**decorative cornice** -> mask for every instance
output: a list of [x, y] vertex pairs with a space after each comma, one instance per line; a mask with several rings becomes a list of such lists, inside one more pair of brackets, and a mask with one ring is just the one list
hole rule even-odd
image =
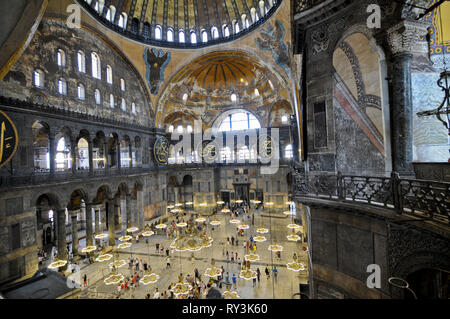
[[404, 20], [387, 30], [387, 42], [391, 51], [392, 55], [403, 54], [412, 54], [414, 49], [416, 52], [416, 46], [419, 42], [421, 36], [426, 36], [427, 32], [427, 23], [416, 21]]

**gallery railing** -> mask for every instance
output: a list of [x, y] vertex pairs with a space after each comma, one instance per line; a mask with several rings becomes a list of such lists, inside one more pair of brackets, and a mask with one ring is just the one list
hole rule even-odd
[[408, 179], [400, 178], [398, 173], [393, 172], [390, 177], [357, 176], [343, 175], [339, 173], [336, 175], [307, 175], [297, 168], [294, 172], [294, 196], [299, 199], [307, 197], [321, 198], [343, 202], [350, 202], [370, 205], [389, 209], [394, 211], [399, 214], [404, 214], [418, 217], [422, 219], [431, 220], [446, 225], [450, 225], [450, 183], [424, 180]]
[[325, 0], [297, 0], [293, 3], [295, 4], [294, 11], [295, 9], [295, 14], [305, 11], [323, 2], [325, 2]]

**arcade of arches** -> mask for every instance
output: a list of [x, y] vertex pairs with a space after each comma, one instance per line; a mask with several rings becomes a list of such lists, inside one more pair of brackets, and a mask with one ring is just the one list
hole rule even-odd
[[[19, 1], [5, 9], [0, 3], [0, 17], [8, 21], [0, 33], [0, 116], [13, 122], [18, 136], [15, 155], [7, 162], [0, 157], [0, 296], [4, 298], [251, 298], [316, 299], [391, 298], [448, 299], [450, 262], [450, 179], [448, 130], [436, 116], [416, 115], [442, 103], [441, 90], [435, 84], [446, 65], [450, 65], [450, 30], [447, 24], [450, 5], [436, 1], [358, 1], [214, 0], [196, 1], [37, 0]], [[381, 29], [367, 26], [367, 6], [375, 3], [381, 11]], [[382, 269], [376, 288], [367, 286], [367, 266], [375, 264]], [[36, 273], [55, 285], [45, 296], [31, 283]], [[69, 5], [79, 8], [80, 27], [71, 27]], [[54, 277], [68, 276], [80, 286], [58, 286]], [[10, 147], [2, 129], [0, 153]]]

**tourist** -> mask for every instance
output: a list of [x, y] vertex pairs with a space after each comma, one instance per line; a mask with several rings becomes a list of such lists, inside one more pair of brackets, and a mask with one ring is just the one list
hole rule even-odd
[[235, 239], [232, 235], [231, 240], [232, 245], [234, 245], [234, 241]]
[[259, 285], [260, 281], [260, 274], [261, 276], [260, 270], [261, 269], [257, 268], [257, 280]]
[[88, 286], [87, 285], [87, 274], [84, 274], [84, 281], [83, 279], [84, 283], [84, 287]]
[[232, 281], [234, 289], [236, 289], [236, 286], [237, 278], [235, 274], [233, 274], [232, 279]]
[[273, 270], [274, 277], [275, 281], [277, 279], [277, 275], [278, 271], [276, 267], [276, 265]]
[[270, 277], [270, 273], [268, 268], [268, 264], [265, 269], [265, 273], [267, 277], [268, 280]]
[[160, 294], [158, 290], [158, 288], [156, 288], [153, 296], [153, 299], [160, 299]]
[[170, 257], [167, 257], [166, 260], [166, 268], [170, 268], [171, 267], [170, 262]]

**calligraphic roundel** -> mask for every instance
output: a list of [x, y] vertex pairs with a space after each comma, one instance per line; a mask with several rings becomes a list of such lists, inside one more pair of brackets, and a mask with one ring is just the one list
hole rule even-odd
[[4, 112], [0, 111], [0, 168], [6, 164], [11, 160], [15, 153], [17, 149], [18, 141], [18, 136], [16, 128], [11, 120]]

